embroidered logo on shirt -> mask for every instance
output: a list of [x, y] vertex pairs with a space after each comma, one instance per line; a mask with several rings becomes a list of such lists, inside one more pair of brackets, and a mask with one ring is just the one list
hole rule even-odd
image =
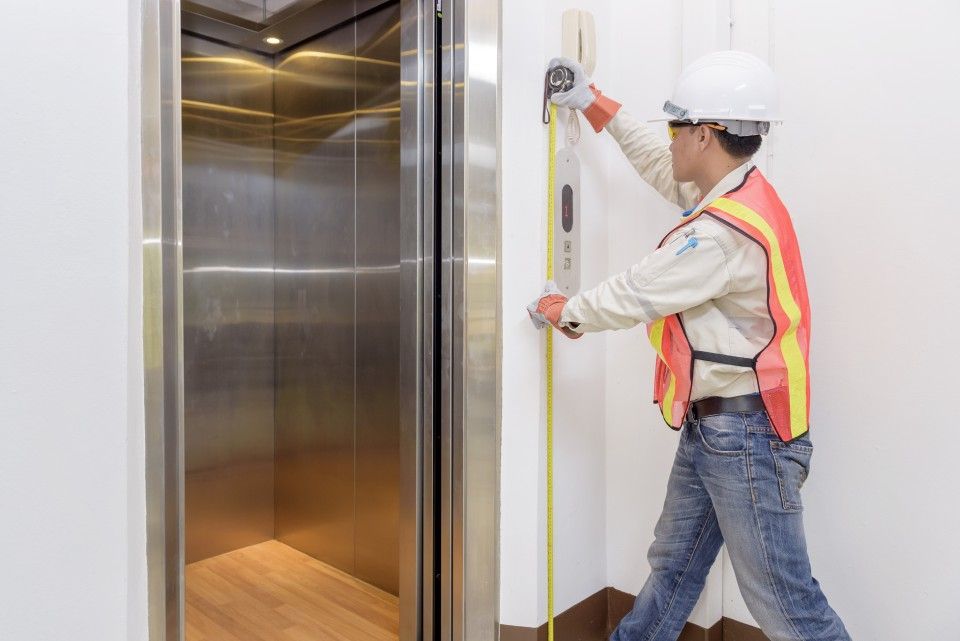
[[693, 249], [697, 247], [699, 243], [696, 237], [690, 237], [685, 245], [678, 250], [675, 255], [680, 255], [688, 249]]

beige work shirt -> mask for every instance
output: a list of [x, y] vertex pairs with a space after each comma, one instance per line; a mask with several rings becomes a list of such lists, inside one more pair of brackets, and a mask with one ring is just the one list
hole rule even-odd
[[[756, 242], [705, 214], [672, 233], [663, 246], [623, 272], [568, 300], [559, 322], [581, 333], [624, 329], [679, 313], [693, 349], [750, 358], [760, 352], [773, 337], [774, 327], [767, 306], [767, 268], [765, 252]], [[606, 126], [640, 176], [669, 201], [695, 214], [718, 197], [740, 186], [753, 163], [748, 161], [730, 172], [702, 200], [694, 183], [679, 183], [673, 179], [671, 156], [667, 143], [622, 109]], [[759, 391], [754, 371], [746, 368], [696, 360], [694, 365], [691, 401], [710, 396], [730, 397]]]

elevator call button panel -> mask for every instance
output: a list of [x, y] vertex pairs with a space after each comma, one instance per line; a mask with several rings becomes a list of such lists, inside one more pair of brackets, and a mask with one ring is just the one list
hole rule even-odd
[[554, 278], [557, 286], [563, 294], [569, 297], [577, 294], [580, 288], [580, 248], [581, 240], [580, 225], [580, 168], [579, 159], [570, 147], [558, 150], [556, 157], [556, 169], [554, 191], [554, 233], [555, 261]]

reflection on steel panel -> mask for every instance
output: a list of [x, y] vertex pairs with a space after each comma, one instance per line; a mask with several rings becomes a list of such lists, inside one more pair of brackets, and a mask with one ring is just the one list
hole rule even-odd
[[400, 223], [400, 8], [396, 4], [357, 21], [357, 293], [356, 534], [356, 576], [392, 593], [398, 594], [400, 470], [399, 439]]
[[401, 299], [399, 332], [400, 398], [399, 455], [401, 468], [399, 542], [400, 641], [434, 639], [433, 600], [434, 595], [432, 458], [430, 434], [433, 422], [433, 257], [434, 129], [433, 96], [435, 11], [420, 12], [417, 2], [403, 1], [401, 5], [400, 48], [401, 93], [400, 156], [401, 173], [400, 196]]
[[275, 87], [276, 185], [276, 385], [277, 539], [350, 573], [354, 572], [355, 264], [355, 203], [354, 26], [330, 33], [277, 58]]
[[500, 1], [494, 0], [454, 0], [452, 9], [454, 14], [454, 131], [452, 160], [454, 175], [454, 307], [456, 311], [454, 360], [460, 375], [454, 377], [454, 394], [453, 521], [453, 641], [496, 638], [497, 586], [497, 449], [499, 422], [498, 394], [499, 370], [498, 334], [500, 200], [499, 195], [499, 155], [495, 152], [500, 131], [499, 66]]
[[183, 147], [183, 285], [184, 335], [185, 537], [187, 563], [273, 537], [274, 454], [273, 236], [272, 64], [269, 59], [184, 35], [182, 42]]

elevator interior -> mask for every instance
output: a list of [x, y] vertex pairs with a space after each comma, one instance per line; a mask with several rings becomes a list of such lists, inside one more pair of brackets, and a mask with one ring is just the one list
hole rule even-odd
[[190, 639], [190, 565], [262, 543], [292, 548], [307, 564], [312, 558], [391, 595], [398, 595], [400, 494], [399, 416], [400, 223], [400, 8], [398, 3], [276, 0], [204, 0], [183, 3], [181, 47], [184, 427], [184, 539], [188, 597], [187, 630]]

